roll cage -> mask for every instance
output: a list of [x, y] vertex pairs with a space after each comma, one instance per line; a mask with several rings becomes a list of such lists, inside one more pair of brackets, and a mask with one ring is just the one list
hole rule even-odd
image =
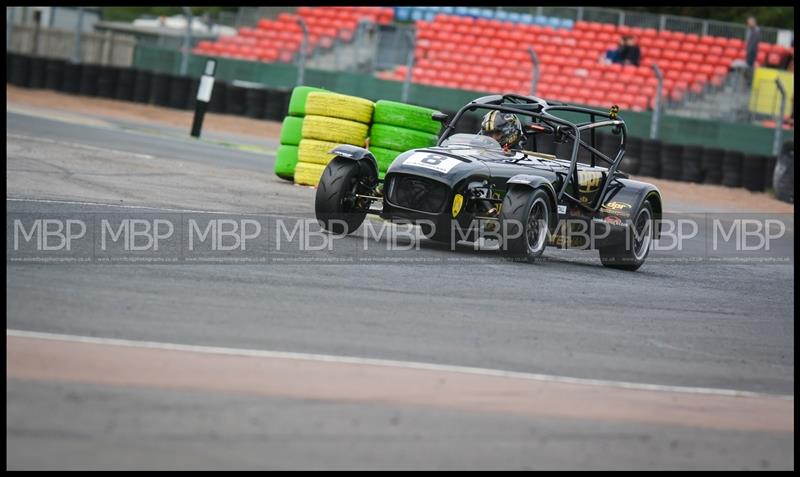
[[[555, 102], [551, 104], [540, 97], [512, 94], [486, 96], [475, 99], [458, 110], [452, 120], [448, 122], [437, 143], [439, 147], [455, 130], [455, 126], [464, 113], [479, 109], [496, 110], [531, 117], [534, 121], [526, 127], [531, 131], [553, 135], [556, 142], [564, 142], [569, 139], [573, 140], [569, 171], [557, 195], [558, 202], [566, 199], [583, 208], [595, 212], [599, 209], [611, 182], [616, 176], [618, 167], [624, 154], [626, 141], [626, 129], [624, 121], [616, 115], [618, 109], [615, 105], [610, 112], [606, 112]], [[593, 204], [585, 205], [567, 192], [569, 184], [578, 184], [577, 164], [578, 160], [578, 153], [580, 146], [591, 152], [591, 166], [595, 167], [597, 157], [609, 164], [607, 176], [600, 193], [595, 199]], [[620, 136], [620, 144], [617, 154], [613, 159], [595, 148], [597, 127], [613, 126], [613, 134]], [[555, 116], [551, 113], [557, 111], [577, 113], [588, 115], [588, 121], [577, 123]], [[591, 131], [591, 145], [581, 139], [581, 131]]]

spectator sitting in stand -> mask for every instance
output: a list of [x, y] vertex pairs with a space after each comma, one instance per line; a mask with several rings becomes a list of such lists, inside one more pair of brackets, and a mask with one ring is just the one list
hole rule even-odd
[[630, 35], [624, 38], [625, 44], [623, 51], [622, 64], [630, 64], [638, 67], [640, 63], [641, 53], [639, 46], [636, 43], [636, 38]]
[[612, 63], [622, 63], [623, 59], [626, 49], [625, 40], [624, 36], [619, 39], [618, 47], [614, 49], [607, 50], [603, 56], [601, 57], [601, 61], [607, 64]]

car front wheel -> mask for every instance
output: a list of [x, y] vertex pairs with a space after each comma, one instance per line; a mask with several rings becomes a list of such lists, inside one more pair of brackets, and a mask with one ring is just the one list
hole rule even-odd
[[513, 187], [507, 193], [503, 202], [500, 215], [503, 237], [501, 249], [506, 256], [512, 258], [533, 261], [542, 255], [547, 243], [547, 237], [550, 228], [551, 214], [550, 200], [547, 193], [542, 189], [531, 189], [527, 187]]

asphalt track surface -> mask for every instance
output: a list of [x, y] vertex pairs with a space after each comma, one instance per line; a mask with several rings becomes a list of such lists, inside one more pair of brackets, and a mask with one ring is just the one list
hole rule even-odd
[[[548, 261], [536, 264], [507, 263], [491, 252], [460, 245], [456, 252], [423, 240], [419, 250], [389, 254], [379, 247], [362, 250], [363, 232], [339, 242], [335, 251], [281, 250], [283, 262], [262, 264], [7, 264], [7, 329], [180, 344], [370, 358], [483, 368], [599, 380], [746, 391], [785, 396], [794, 394], [793, 264], [648, 262], [637, 274], [602, 268], [595, 253], [547, 249]], [[793, 468], [793, 433], [719, 430], [706, 428], [470, 412], [413, 406], [270, 397], [7, 378], [7, 468], [37, 468], [611, 468]], [[314, 191], [282, 182], [271, 173], [274, 157], [181, 137], [108, 125], [78, 124], [7, 112], [7, 213], [44, 213], [59, 217], [79, 213], [204, 213], [253, 214], [264, 219], [311, 217]], [[793, 221], [777, 250], [793, 255]], [[351, 258], [367, 259], [360, 263], [302, 263], [306, 259]], [[705, 244], [704, 230], [686, 253], [699, 252]], [[680, 210], [680, 202], [668, 202], [667, 209]], [[430, 260], [409, 264], [410, 257]]]

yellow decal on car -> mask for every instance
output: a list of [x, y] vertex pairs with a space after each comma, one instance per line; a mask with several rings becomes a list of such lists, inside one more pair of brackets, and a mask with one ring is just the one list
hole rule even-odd
[[452, 206], [452, 217], [454, 218], [457, 216], [461, 209], [463, 202], [463, 196], [460, 194], [455, 194], [455, 195]]

